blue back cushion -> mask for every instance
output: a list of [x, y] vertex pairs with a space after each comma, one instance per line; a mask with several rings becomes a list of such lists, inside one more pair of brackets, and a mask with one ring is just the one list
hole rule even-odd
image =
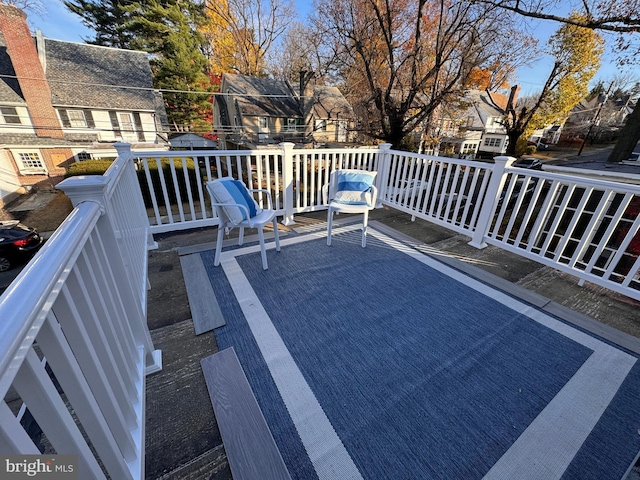
[[337, 173], [336, 191], [333, 200], [338, 203], [353, 205], [367, 205], [371, 206], [372, 187], [377, 172], [352, 171], [344, 170]]
[[247, 219], [246, 210], [235, 205], [243, 205], [248, 209], [250, 219], [263, 211], [257, 204], [243, 183], [230, 177], [226, 177], [215, 181], [207, 183], [207, 187], [215, 202], [225, 204], [222, 208], [224, 212], [231, 222], [235, 225]]

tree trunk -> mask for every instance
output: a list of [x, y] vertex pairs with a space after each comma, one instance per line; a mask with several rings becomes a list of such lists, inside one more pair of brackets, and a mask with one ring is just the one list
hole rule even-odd
[[618, 139], [607, 161], [610, 163], [618, 163], [629, 158], [633, 152], [636, 145], [640, 139], [640, 101], [638, 101], [632, 113], [628, 116], [625, 124], [621, 131]]
[[512, 130], [507, 132], [508, 142], [507, 150], [505, 154], [509, 156], [515, 157], [516, 155], [517, 142], [520, 137], [524, 132], [521, 130]]

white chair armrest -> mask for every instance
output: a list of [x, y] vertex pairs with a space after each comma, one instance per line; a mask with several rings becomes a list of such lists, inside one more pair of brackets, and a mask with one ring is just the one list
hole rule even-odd
[[258, 192], [266, 194], [268, 202], [268, 209], [273, 209], [273, 205], [271, 193], [268, 189], [248, 189], [249, 192], [252, 193]]

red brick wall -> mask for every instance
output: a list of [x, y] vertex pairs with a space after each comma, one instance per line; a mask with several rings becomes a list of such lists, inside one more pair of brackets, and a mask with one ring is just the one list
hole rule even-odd
[[8, 53], [11, 59], [37, 135], [43, 137], [63, 138], [62, 128], [51, 102], [51, 92], [45, 77], [44, 71], [39, 59], [33, 38], [26, 22], [26, 14], [16, 7], [9, 5], [0, 5], [0, 29], [5, 39]]

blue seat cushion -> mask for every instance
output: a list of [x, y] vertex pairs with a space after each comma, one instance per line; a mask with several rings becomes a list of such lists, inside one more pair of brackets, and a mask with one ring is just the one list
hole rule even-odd
[[337, 175], [336, 190], [333, 201], [341, 204], [354, 205], [366, 205], [371, 206], [372, 198], [372, 186], [374, 183], [377, 172], [351, 171], [340, 171]]
[[[245, 186], [241, 181], [232, 179], [231, 176], [216, 180], [208, 185], [209, 190], [216, 203], [226, 204], [222, 209], [230, 221], [236, 226], [243, 221], [253, 217], [262, 212], [262, 210], [252, 196]], [[238, 205], [244, 206], [248, 209], [249, 217], [244, 209], [239, 207]]]

